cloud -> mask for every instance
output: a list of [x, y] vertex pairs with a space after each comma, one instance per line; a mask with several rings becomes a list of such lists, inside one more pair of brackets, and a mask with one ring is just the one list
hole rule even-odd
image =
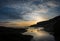
[[[39, 21], [37, 20], [41, 21], [46, 20], [55, 16], [59, 14], [57, 14], [55, 13], [56, 9], [59, 5], [58, 2], [54, 1], [50, 0], [52, 1], [47, 0], [43, 1], [45, 0], [24, 0], [26, 1], [20, 0], [10, 0], [6, 1], [8, 0], [4, 1], [1, 0], [1, 4], [0, 7], [1, 5], [0, 10], [0, 20], [4, 20], [2, 19], [7, 20], [19, 20], [17, 19], [24, 21], [25, 21], [29, 20], [27, 21], [35, 20]], [[3, 4], [3, 2], [4, 2], [4, 3]]]
[[46, 5], [52, 8], [58, 7], [59, 6], [57, 2], [55, 1], [49, 1], [51, 2], [47, 2]]
[[[45, 9], [39, 9], [41, 10], [36, 10], [29, 13], [25, 13], [27, 14], [23, 15], [23, 19], [26, 20], [31, 20], [42, 21], [46, 20], [46, 16], [45, 18], [44, 15], [41, 15], [47, 12], [49, 10]], [[42, 18], [42, 16], [43, 16], [43, 17]]]
[[18, 12], [16, 12], [16, 9], [8, 7], [2, 7], [0, 10], [0, 19], [19, 19], [20, 18]]

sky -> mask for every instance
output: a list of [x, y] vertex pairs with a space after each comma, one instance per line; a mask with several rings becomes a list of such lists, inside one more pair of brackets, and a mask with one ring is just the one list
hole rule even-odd
[[29, 26], [37, 23], [38, 22], [45, 21], [60, 15], [60, 0], [0, 0], [0, 26], [7, 26], [11, 27], [9, 26], [14, 27], [27, 26]]

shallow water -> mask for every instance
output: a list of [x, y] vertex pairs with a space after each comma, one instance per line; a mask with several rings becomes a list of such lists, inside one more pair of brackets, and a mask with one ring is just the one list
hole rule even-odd
[[[55, 41], [53, 35], [52, 35], [45, 31], [39, 28], [29, 28], [28, 27], [27, 32], [21, 34], [28, 35], [32, 35], [34, 37], [30, 40], [33, 41]], [[39, 29], [40, 29], [40, 30], [39, 31]]]

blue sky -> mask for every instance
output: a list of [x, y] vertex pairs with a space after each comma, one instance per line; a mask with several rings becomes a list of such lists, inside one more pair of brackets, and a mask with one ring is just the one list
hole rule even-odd
[[29, 21], [38, 21], [36, 22], [47, 20], [52, 18], [56, 16], [59, 16], [60, 14], [60, 7], [59, 3], [60, 5], [60, 0], [0, 0], [0, 22], [14, 22], [12, 21], [16, 22]]

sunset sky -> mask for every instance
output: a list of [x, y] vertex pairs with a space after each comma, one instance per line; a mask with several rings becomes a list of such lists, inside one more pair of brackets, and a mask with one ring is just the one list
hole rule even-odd
[[24, 26], [29, 26], [37, 23], [38, 22], [44, 21], [55, 17], [56, 16], [60, 15], [60, 0], [0, 0], [0, 26], [8, 26], [15, 27], [19, 26], [17, 27]]

